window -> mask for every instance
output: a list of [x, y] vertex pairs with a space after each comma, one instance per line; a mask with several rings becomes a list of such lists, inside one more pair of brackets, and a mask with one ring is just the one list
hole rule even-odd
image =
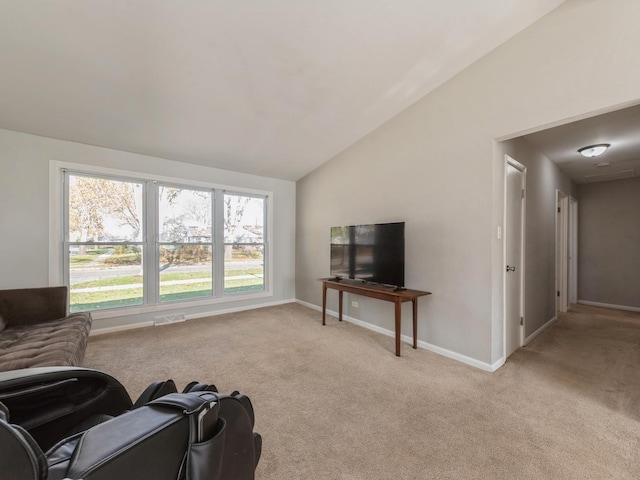
[[66, 217], [67, 233], [67, 284], [71, 286], [70, 311], [91, 310], [124, 306], [140, 305], [144, 302], [142, 264], [144, 254], [142, 201], [144, 192], [144, 184], [138, 182], [69, 174], [67, 196], [68, 213]]
[[267, 291], [265, 259], [268, 255], [265, 228], [267, 215], [266, 196], [240, 192], [226, 192], [220, 189], [161, 182], [151, 179], [98, 176], [82, 172], [64, 171], [64, 237], [62, 259], [64, 280], [70, 287], [70, 311], [110, 309], [120, 307], [169, 304], [173, 302], [213, 299]]
[[212, 191], [206, 191], [172, 187], [167, 185], [158, 185], [159, 211], [159, 240], [158, 244], [159, 260], [158, 266], [159, 278], [159, 297], [161, 302], [212, 296], [213, 292], [212, 282], [213, 274]]
[[237, 194], [224, 193], [224, 260], [225, 264], [224, 289], [225, 293], [240, 293], [264, 289], [264, 263], [265, 253], [264, 230], [264, 198], [260, 198]]

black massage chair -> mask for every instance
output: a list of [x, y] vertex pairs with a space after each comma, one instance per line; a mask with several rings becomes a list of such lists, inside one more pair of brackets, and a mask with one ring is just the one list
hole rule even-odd
[[191, 382], [179, 394], [172, 380], [152, 383], [134, 403], [124, 388], [116, 379], [99, 371], [74, 367], [41, 367], [0, 373], [0, 479], [12, 480], [252, 480], [260, 457], [262, 441], [260, 435], [253, 432], [254, 412], [249, 398], [237, 392], [227, 395], [220, 394], [213, 385]]

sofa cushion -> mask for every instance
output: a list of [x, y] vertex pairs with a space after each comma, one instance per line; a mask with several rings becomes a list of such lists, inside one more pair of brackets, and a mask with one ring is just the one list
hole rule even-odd
[[75, 366], [80, 365], [83, 359], [91, 326], [91, 315], [87, 313], [77, 313], [61, 319], [29, 325], [12, 326], [5, 329], [0, 335], [0, 370], [6, 371], [32, 367], [51, 366]]

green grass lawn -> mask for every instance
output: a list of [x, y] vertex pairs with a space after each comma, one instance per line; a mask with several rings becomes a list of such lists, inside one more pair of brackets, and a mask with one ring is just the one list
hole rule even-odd
[[[142, 276], [126, 276], [81, 283], [72, 286], [71, 297], [71, 312], [139, 305], [142, 304], [143, 294], [141, 287], [135, 287], [118, 290], [108, 290], [74, 293], [74, 289], [142, 284]], [[162, 302], [198, 298], [212, 295], [211, 282], [206, 281], [192, 283], [161, 286], [162, 291], [160, 297]], [[261, 269], [227, 271], [227, 277], [247, 275], [256, 275], [255, 277], [240, 279], [229, 279], [225, 281], [224, 294], [242, 293], [262, 290], [264, 286], [263, 279], [259, 276], [263, 273]], [[210, 275], [208, 272], [195, 272], [193, 273], [178, 273], [161, 275], [161, 282], [190, 279], [208, 279]]]
[[[92, 288], [108, 286], [115, 286], [142, 283], [142, 276], [123, 276], [78, 283], [71, 286], [72, 289], [88, 288]], [[210, 272], [206, 271], [201, 272], [181, 273], [161, 273], [160, 278], [162, 282], [169, 281], [191, 279], [206, 278], [210, 278]], [[245, 275], [257, 275], [259, 276], [263, 274], [262, 268], [255, 269], [233, 270], [226, 271], [226, 275], [230, 277]]]

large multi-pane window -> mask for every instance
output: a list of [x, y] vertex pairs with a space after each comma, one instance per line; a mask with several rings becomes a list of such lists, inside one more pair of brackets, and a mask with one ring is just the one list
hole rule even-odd
[[64, 249], [63, 253], [64, 275], [71, 292], [70, 311], [93, 310], [132, 306], [165, 304], [171, 302], [211, 298], [266, 290], [265, 277], [266, 239], [265, 235], [266, 213], [266, 196], [224, 191], [218, 189], [165, 183], [147, 180], [95, 176], [83, 173], [65, 172]]

